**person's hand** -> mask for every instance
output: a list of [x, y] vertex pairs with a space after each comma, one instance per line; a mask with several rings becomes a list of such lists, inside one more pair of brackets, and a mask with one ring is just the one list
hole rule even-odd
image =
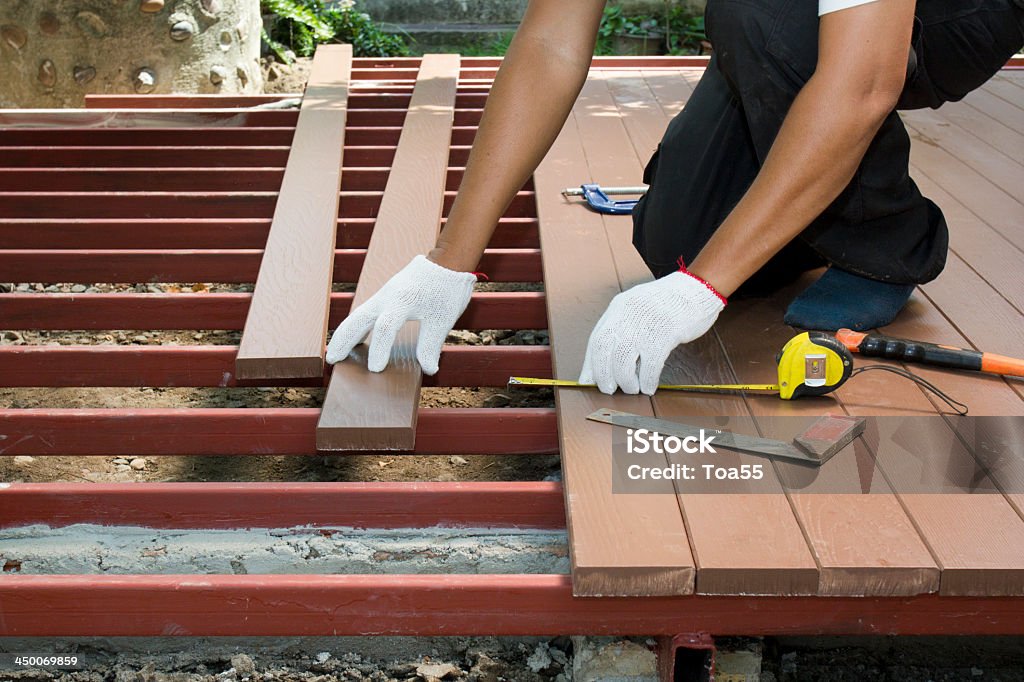
[[682, 268], [681, 270], [656, 280], [636, 286], [615, 296], [595, 326], [589, 339], [579, 383], [595, 385], [603, 392], [611, 395], [619, 386], [625, 393], [653, 395], [657, 389], [664, 364], [674, 348], [699, 338], [711, 328], [727, 301], [709, 284]]
[[372, 329], [373, 333], [367, 360], [368, 369], [378, 373], [387, 366], [394, 341], [400, 329], [407, 320], [419, 320], [421, 325], [415, 354], [425, 375], [433, 375], [438, 371], [439, 357], [447, 335], [468, 305], [476, 278], [475, 274], [451, 270], [435, 263], [419, 254], [407, 266], [397, 273], [377, 292], [349, 314], [335, 331], [327, 347], [326, 361], [331, 364], [344, 360]]

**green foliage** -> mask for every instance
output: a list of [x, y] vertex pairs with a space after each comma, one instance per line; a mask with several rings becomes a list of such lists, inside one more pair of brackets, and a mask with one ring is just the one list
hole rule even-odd
[[668, 14], [668, 20], [667, 53], [671, 55], [683, 55], [700, 53], [702, 47], [701, 42], [707, 40], [703, 15], [692, 15], [680, 7], [673, 7]]
[[460, 46], [458, 50], [463, 56], [469, 57], [492, 56], [504, 56], [509, 48], [514, 32], [508, 32], [499, 34], [493, 37], [478, 40], [472, 44]]
[[665, 4], [665, 13], [659, 16], [643, 14], [639, 15], [625, 15], [620, 4], [610, 3], [605, 7], [599, 29], [595, 53], [599, 55], [614, 55], [614, 35], [620, 34], [641, 36], [645, 35], [660, 34], [665, 36], [667, 53], [672, 55], [693, 54], [700, 52], [701, 41], [706, 39], [703, 16], [696, 16], [687, 8], [669, 0]]
[[356, 56], [382, 57], [408, 55], [408, 49], [404, 40], [399, 36], [385, 32], [366, 14], [357, 11], [352, 1], [329, 4], [321, 0], [260, 0], [263, 13], [275, 15], [275, 21], [270, 31], [264, 31], [263, 38], [271, 50], [283, 61], [289, 61], [288, 50], [299, 56], [311, 56], [319, 43], [350, 43]]

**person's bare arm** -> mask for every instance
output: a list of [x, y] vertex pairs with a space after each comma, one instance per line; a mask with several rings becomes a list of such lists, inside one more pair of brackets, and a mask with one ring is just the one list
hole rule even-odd
[[818, 65], [815, 72], [795, 99], [755, 181], [689, 267], [690, 271], [711, 283], [723, 296], [728, 296], [821, 213], [835, 199], [852, 178], [869, 145], [887, 115], [894, 109], [904, 83], [915, 7], [915, 0], [882, 0], [824, 15], [820, 20]]
[[604, 0], [573, 0], [572, 4], [551, 0], [531, 0], [491, 89], [467, 164], [465, 173], [445, 227], [427, 258], [451, 270], [468, 271], [475, 269], [501, 215], [543, 158], [566, 120], [586, 78], [604, 5]]

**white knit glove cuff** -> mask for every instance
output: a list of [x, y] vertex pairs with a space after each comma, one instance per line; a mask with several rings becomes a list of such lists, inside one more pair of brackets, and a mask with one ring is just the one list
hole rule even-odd
[[636, 286], [615, 296], [591, 333], [579, 382], [585, 384], [596, 384], [602, 392], [612, 394], [618, 387], [627, 393], [643, 393], [653, 395], [658, 386], [662, 369], [670, 353], [679, 345], [697, 339], [709, 330], [725, 306], [725, 300], [708, 283], [685, 271], [678, 271], [662, 278]]
[[407, 266], [393, 276], [384, 286], [349, 315], [336, 330], [327, 347], [326, 361], [333, 364], [346, 358], [354, 348], [372, 330], [373, 334], [367, 359], [367, 368], [375, 372], [382, 371], [387, 365], [395, 338], [406, 320], [419, 320], [420, 326], [416, 355], [424, 373], [431, 375], [437, 372], [441, 350], [448, 333], [468, 306], [476, 279], [475, 274], [450, 270], [418, 254]]

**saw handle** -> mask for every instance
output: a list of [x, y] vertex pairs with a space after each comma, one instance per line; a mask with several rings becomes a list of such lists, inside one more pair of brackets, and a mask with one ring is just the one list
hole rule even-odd
[[856, 352], [869, 357], [876, 357], [948, 368], [1016, 376], [1024, 376], [1024, 360], [1017, 359], [973, 350], [910, 340], [890, 338], [885, 336], [842, 329], [835, 336], [852, 352]]

